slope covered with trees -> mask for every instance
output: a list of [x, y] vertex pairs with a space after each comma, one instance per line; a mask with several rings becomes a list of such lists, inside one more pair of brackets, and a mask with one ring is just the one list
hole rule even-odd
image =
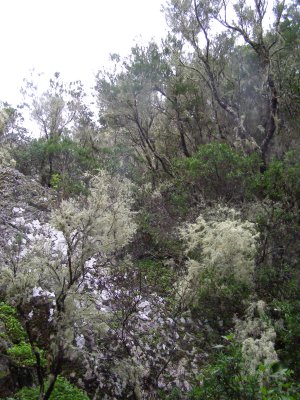
[[300, 9], [297, 1], [243, 1], [169, 0], [164, 10], [171, 32], [158, 44], [136, 45], [125, 59], [111, 55], [111, 69], [98, 71], [94, 90], [98, 111], [92, 112], [86, 104], [84, 89], [80, 82], [65, 84], [57, 72], [50, 81], [48, 89], [41, 94], [33, 82], [28, 82], [24, 92], [27, 107], [42, 133], [37, 140], [28, 136], [23, 125], [22, 108], [14, 109], [3, 101], [0, 112], [0, 154], [1, 228], [0, 269], [0, 396], [4, 399], [146, 399], [295, 400], [300, 397], [300, 304], [299, 295], [300, 273], [300, 152], [299, 120], [300, 98]]

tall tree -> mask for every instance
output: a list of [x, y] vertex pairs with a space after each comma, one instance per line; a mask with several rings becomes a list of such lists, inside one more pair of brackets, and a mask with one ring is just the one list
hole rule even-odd
[[[269, 36], [265, 28], [267, 12], [267, 2], [254, 0], [249, 6], [244, 0], [240, 0], [232, 5], [227, 1], [186, 0], [188, 1], [171, 0], [166, 9], [168, 21], [174, 32], [180, 35], [193, 49], [195, 62], [191, 64], [186, 63], [186, 67], [196, 71], [201, 81], [205, 83], [210, 90], [215, 101], [218, 105], [232, 121], [237, 137], [245, 149], [259, 149], [265, 164], [270, 144], [278, 128], [278, 86], [274, 76], [273, 59], [281, 48], [280, 24], [285, 5], [285, 1], [275, 1], [274, 6], [274, 22]], [[230, 68], [230, 56], [236, 48], [239, 39], [244, 41], [246, 48], [252, 52], [257, 62], [257, 69], [255, 78], [259, 76], [260, 84], [257, 90], [260, 94], [260, 100], [262, 111], [260, 125], [262, 135], [258, 137], [248, 130], [245, 121], [247, 117], [243, 111], [239, 98], [233, 95], [231, 86], [235, 88], [242, 83], [237, 76], [233, 77]]]
[[[72, 82], [67, 85], [61, 81], [59, 73], [55, 73], [53, 78], [49, 79], [49, 86], [46, 91], [40, 94], [37, 87], [33, 81], [27, 81], [23, 93], [27, 102], [24, 104], [28, 107], [34, 121], [38, 124], [42, 136], [42, 140], [50, 144], [54, 144], [58, 142], [61, 137], [70, 135], [76, 120], [78, 119], [84, 108], [83, 103], [83, 99], [85, 95], [81, 81]], [[52, 177], [54, 172], [54, 161], [55, 155], [50, 151], [47, 156], [48, 159], [44, 161], [48, 168], [45, 178], [45, 184], [50, 186]]]
[[125, 137], [134, 148], [136, 152], [145, 162], [148, 169], [153, 173], [161, 169], [168, 174], [171, 174], [169, 166], [169, 162], [162, 152], [159, 146], [159, 138], [158, 119], [160, 112], [157, 106], [157, 94], [154, 89], [156, 83], [159, 75], [159, 56], [157, 47], [153, 42], [146, 48], [137, 46], [132, 49], [131, 56], [122, 63], [118, 63], [118, 70], [113, 73], [105, 72], [99, 73], [97, 79], [96, 89], [101, 117], [101, 122]]

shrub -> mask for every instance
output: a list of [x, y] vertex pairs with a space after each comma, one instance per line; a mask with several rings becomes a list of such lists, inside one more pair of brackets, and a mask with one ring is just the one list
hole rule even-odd
[[178, 193], [176, 193], [176, 198], [183, 199], [185, 194], [187, 185], [192, 194], [200, 194], [206, 199], [217, 200], [222, 198], [228, 201], [242, 200], [246, 194], [247, 184], [249, 177], [259, 172], [260, 160], [258, 155], [254, 154], [247, 156], [223, 143], [214, 142], [199, 147], [198, 151], [191, 157], [174, 161], [174, 165], [179, 177], [178, 182]]
[[189, 270], [189, 275], [188, 280], [193, 280], [203, 273], [209, 273], [210, 278], [217, 277], [224, 278], [234, 276], [236, 280], [247, 285], [251, 285], [254, 268], [254, 259], [256, 252], [256, 245], [258, 237], [255, 224], [248, 221], [242, 221], [239, 213], [233, 209], [219, 207], [211, 211], [211, 215], [205, 218], [201, 215], [197, 218], [196, 222], [191, 224], [187, 224], [180, 229], [180, 234], [182, 239], [186, 244], [186, 253], [190, 259], [188, 264]]
[[196, 385], [190, 393], [188, 398], [192, 400], [230, 400], [234, 399], [241, 400], [295, 400], [299, 398], [300, 390], [300, 385], [293, 380], [293, 376], [291, 371], [284, 369], [279, 369], [273, 368], [269, 376], [268, 382], [261, 383], [261, 376], [264, 372], [266, 367], [264, 364], [259, 365], [255, 373], [250, 373], [246, 370], [242, 352], [242, 346], [230, 335], [225, 338], [228, 344], [216, 346], [214, 361], [201, 371], [199, 378], [200, 384]]
[[16, 166], [16, 162], [12, 157], [10, 153], [6, 148], [2, 147], [0, 150], [0, 167], [10, 167], [14, 168]]
[[276, 202], [287, 202], [290, 204], [297, 203], [297, 201], [300, 197], [300, 159], [299, 152], [291, 151], [285, 155], [284, 160], [273, 159], [269, 164], [264, 174], [253, 174], [248, 180], [248, 187], [250, 192], [257, 196], [269, 199]]
[[[68, 380], [60, 376], [57, 379], [54, 389], [50, 397], [50, 400], [89, 400], [89, 398], [84, 391], [71, 384]], [[39, 388], [31, 388], [25, 387], [15, 395], [15, 400], [39, 400]]]
[[[15, 345], [8, 349], [7, 352], [11, 359], [18, 365], [24, 367], [28, 367], [35, 366], [36, 364], [36, 360], [35, 356], [32, 351], [32, 348], [30, 344], [25, 342], [21, 342], [21, 343]], [[46, 365], [46, 360], [44, 356], [43, 351], [36, 349], [40, 353], [41, 359], [41, 365], [44, 366]]]
[[165, 265], [162, 261], [157, 261], [149, 259], [144, 259], [140, 261], [139, 260], [138, 265], [140, 273], [146, 278], [147, 285], [154, 288], [155, 291], [162, 295], [166, 295], [172, 291], [175, 275], [170, 266]]
[[[48, 140], [40, 139], [33, 140], [26, 146], [15, 150], [15, 156], [17, 163], [17, 167], [22, 173], [32, 175], [36, 174], [40, 176], [41, 183], [52, 187], [59, 192], [65, 197], [78, 194], [85, 191], [85, 186], [83, 182], [83, 173], [94, 170], [98, 165], [90, 150], [81, 146], [76, 142], [66, 137], [57, 137]], [[51, 172], [50, 169], [49, 160], [51, 160]]]
[[276, 345], [278, 354], [283, 365], [288, 368], [294, 371], [295, 375], [299, 380], [300, 376], [300, 349], [299, 345], [300, 331], [300, 302], [298, 301], [293, 302], [281, 301], [274, 301], [274, 311], [279, 318], [275, 327], [277, 335]]
[[14, 343], [17, 343], [24, 340], [27, 336], [26, 333], [21, 324], [17, 318], [17, 314], [16, 309], [4, 303], [0, 303], [0, 320], [4, 321], [6, 333], [11, 341]]
[[242, 314], [245, 302], [253, 289], [253, 276], [255, 264], [256, 248], [258, 236], [255, 224], [248, 221], [242, 221], [241, 216], [236, 210], [223, 207], [217, 207], [207, 212], [204, 218], [201, 214], [194, 223], [187, 224], [180, 229], [180, 235], [186, 246], [186, 254], [188, 258], [186, 264], [188, 272], [186, 277], [180, 281], [179, 294], [200, 318], [207, 319], [211, 327], [215, 325], [220, 318], [223, 327], [228, 329], [232, 323], [232, 318], [235, 313]]
[[268, 302], [275, 298], [279, 300], [295, 300], [299, 298], [298, 289], [300, 280], [299, 267], [299, 247], [298, 245], [300, 237], [299, 210], [297, 206], [267, 200], [260, 204], [261, 209], [256, 212], [257, 227], [260, 232], [260, 244], [258, 262], [255, 272], [256, 290], [261, 298], [266, 299]]

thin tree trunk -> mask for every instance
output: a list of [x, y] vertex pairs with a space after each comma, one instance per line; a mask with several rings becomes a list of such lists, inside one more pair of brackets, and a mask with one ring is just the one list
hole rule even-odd
[[263, 141], [261, 145], [261, 152], [264, 168], [266, 168], [267, 162], [267, 155], [269, 148], [270, 143], [276, 132], [277, 128], [278, 101], [277, 91], [273, 77], [270, 73], [268, 79], [268, 84], [270, 92], [269, 109], [269, 121], [268, 125], [267, 134]]

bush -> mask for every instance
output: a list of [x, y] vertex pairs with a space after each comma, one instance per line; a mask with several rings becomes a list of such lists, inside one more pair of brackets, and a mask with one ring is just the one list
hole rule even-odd
[[22, 341], [27, 337], [26, 333], [21, 324], [17, 318], [17, 314], [16, 309], [4, 303], [0, 303], [0, 320], [4, 321], [6, 333], [11, 341], [14, 343], [18, 343]]
[[180, 284], [180, 292], [186, 299], [188, 304], [192, 304], [195, 312], [204, 318], [209, 319], [210, 323], [215, 323], [218, 316], [227, 326], [231, 323], [233, 314], [243, 312], [245, 300], [253, 289], [253, 276], [255, 265], [255, 260], [258, 235], [255, 224], [248, 221], [243, 221], [239, 212], [225, 207], [216, 207], [208, 211], [205, 218], [201, 215], [197, 218], [195, 223], [184, 225], [180, 230], [180, 235], [186, 246], [186, 254], [189, 258], [186, 263], [188, 274]]
[[228, 336], [229, 344], [224, 346], [217, 346], [214, 361], [203, 370], [199, 377], [199, 384], [193, 388], [189, 395], [189, 399], [194, 400], [281, 400], [295, 400], [299, 398], [300, 392], [300, 385], [294, 382], [291, 371], [284, 369], [279, 369], [276, 371], [275, 365], [267, 382], [262, 382], [261, 377], [264, 373], [266, 367], [262, 365], [259, 366], [256, 373], [252, 374], [245, 372], [245, 367], [243, 358], [241, 345], [232, 340], [232, 336]]
[[175, 277], [175, 275], [171, 268], [163, 263], [162, 261], [158, 261], [149, 259], [144, 259], [140, 261], [139, 260], [138, 265], [139, 271], [146, 280], [148, 286], [153, 287], [155, 291], [160, 294], [165, 296], [172, 291]]
[[279, 322], [275, 325], [277, 336], [277, 351], [284, 366], [294, 371], [296, 377], [300, 380], [300, 348], [299, 344], [300, 332], [300, 302], [298, 301], [292, 303], [285, 301], [274, 301], [274, 310], [279, 318]]
[[[92, 154], [91, 150], [81, 146], [76, 142], [66, 137], [57, 137], [49, 140], [39, 139], [32, 140], [26, 147], [19, 148], [15, 150], [15, 156], [17, 163], [17, 168], [23, 173], [29, 175], [39, 175], [42, 184], [50, 186], [62, 193], [64, 197], [84, 192], [85, 186], [82, 180], [83, 174], [88, 171], [95, 169], [98, 165]], [[50, 171], [50, 159], [52, 164], [52, 171]]]
[[[14, 362], [18, 365], [24, 367], [28, 367], [35, 366], [36, 364], [36, 359], [34, 353], [32, 352], [32, 348], [30, 344], [25, 342], [20, 343], [13, 346], [7, 350], [7, 353]], [[43, 351], [36, 349], [40, 353], [41, 359], [41, 365], [44, 366], [46, 365], [46, 360], [44, 356]]]
[[[57, 379], [54, 389], [50, 397], [50, 400], [89, 400], [89, 398], [84, 391], [71, 384], [68, 380], [60, 376]], [[39, 388], [31, 388], [25, 387], [16, 394], [14, 400], [38, 400], [39, 396]]]
[[277, 202], [275, 203], [269, 200], [263, 203], [261, 209], [256, 214], [257, 226], [261, 235], [259, 254], [257, 267], [255, 271], [256, 290], [261, 298], [266, 299], [267, 303], [274, 299], [283, 300], [295, 300], [299, 298], [299, 285], [300, 281], [299, 266], [299, 247], [298, 245], [300, 237], [299, 212], [298, 208], [294, 206]]
[[258, 205], [259, 210], [256, 213], [256, 217], [258, 228], [261, 234], [261, 244], [259, 261], [259, 265], [256, 271], [256, 280], [259, 297], [271, 302], [273, 298], [281, 300], [294, 300], [298, 299], [298, 289], [300, 280], [299, 267], [299, 248], [298, 244], [300, 237], [299, 212], [300, 202], [300, 159], [299, 154], [292, 152], [288, 152], [282, 161], [273, 159], [264, 174], [260, 174], [253, 176], [249, 180], [249, 189], [255, 197], [262, 200]]
[[14, 159], [12, 158], [10, 153], [9, 150], [3, 147], [0, 150], [0, 167], [9, 167], [14, 168], [16, 165], [16, 163]]
[[265, 174], [257, 174], [252, 176], [248, 181], [249, 191], [256, 196], [267, 198], [273, 201], [294, 204], [300, 199], [300, 159], [299, 152], [290, 151], [285, 156], [283, 160], [272, 159], [264, 173]]
[[201, 194], [205, 199], [216, 200], [221, 198], [230, 201], [241, 200], [246, 196], [247, 182], [249, 177], [258, 173], [261, 162], [259, 156], [255, 154], [247, 156], [223, 143], [214, 142], [206, 145], [200, 146], [196, 154], [191, 157], [174, 161], [174, 166], [179, 177], [177, 185], [180, 193], [176, 193], [176, 198], [183, 199], [187, 184], [192, 194]]

